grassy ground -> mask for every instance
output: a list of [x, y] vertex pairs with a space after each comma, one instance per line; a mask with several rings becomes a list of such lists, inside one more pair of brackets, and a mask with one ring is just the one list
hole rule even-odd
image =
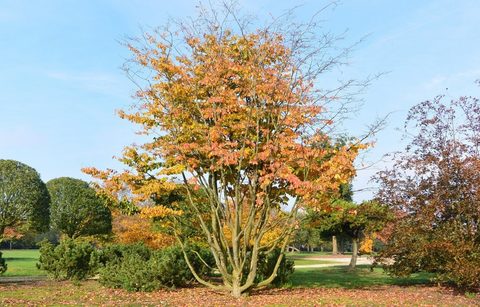
[[[297, 252], [295, 253], [287, 253], [287, 258], [294, 260], [296, 265], [304, 265], [325, 264], [332, 264], [341, 263], [335, 258], [339, 257], [332, 256], [330, 252]], [[327, 259], [317, 260], [321, 257], [322, 258], [329, 258]], [[349, 255], [342, 255], [342, 257], [349, 257]]]
[[215, 292], [204, 287], [196, 287], [173, 290], [161, 290], [149, 293], [133, 293], [122, 290], [104, 288], [94, 281], [88, 281], [77, 284], [66, 282], [41, 281], [29, 284], [0, 284], [0, 306], [7, 306], [81, 305], [86, 306], [96, 305], [109, 306], [230, 306], [317, 306], [321, 305], [338, 306], [479, 306], [480, 298], [457, 294], [448, 289], [422, 286], [401, 287], [397, 286], [378, 286], [365, 289], [319, 288], [274, 289], [259, 291], [248, 297], [235, 299], [224, 293]]
[[288, 253], [286, 258], [294, 260], [296, 265], [301, 265], [322, 264], [331, 264], [335, 263], [335, 259], [329, 260], [320, 260], [310, 259], [312, 258], [326, 256], [326, 253], [320, 252], [309, 253], [305, 253], [301, 252], [302, 253]]
[[312, 287], [343, 288], [349, 289], [358, 288], [364, 288], [373, 286], [388, 285], [398, 285], [403, 286], [408, 285], [429, 284], [431, 276], [428, 274], [415, 274], [408, 278], [397, 278], [391, 277], [384, 273], [381, 268], [376, 268], [371, 272], [369, 265], [359, 265], [356, 270], [352, 271], [348, 270], [347, 266], [341, 266], [318, 268], [308, 268], [296, 269], [291, 279], [291, 285], [294, 287]]
[[[382, 306], [401, 305], [433, 305], [480, 306], [480, 298], [476, 296], [457, 294], [451, 290], [432, 286], [429, 282], [429, 274], [418, 274], [406, 279], [389, 278], [381, 269], [370, 270], [368, 266], [360, 265], [356, 271], [351, 272], [344, 266], [296, 269], [288, 288], [280, 289], [273, 289], [255, 292], [252, 296], [236, 300], [225, 294], [211, 291], [203, 287], [196, 287], [173, 290], [162, 290], [149, 293], [132, 293], [121, 290], [104, 288], [97, 282], [92, 280], [74, 284], [69, 282], [40, 281], [17, 283], [2, 283], [0, 278], [0, 306], [7, 305], [20, 306], [29, 305], [65, 305], [69, 304], [82, 305], [139, 305], [143, 306], [166, 305], [233, 306], [293, 306], [328, 305]], [[39, 251], [29, 250], [7, 251], [3, 253], [7, 260], [11, 276], [29, 275], [36, 276], [44, 274], [35, 267]], [[307, 261], [322, 263], [308, 258], [323, 256], [320, 254], [293, 254], [297, 264]]]
[[334, 261], [336, 260], [319, 260], [305, 259], [301, 259], [289, 258], [295, 261], [295, 265], [305, 265], [324, 264], [334, 264], [339, 263]]
[[6, 272], [0, 276], [0, 281], [3, 276], [7, 277], [20, 276], [41, 276], [46, 275], [44, 272], [37, 269], [36, 264], [38, 260], [39, 254], [38, 250], [2, 250], [3, 256], [5, 259], [8, 267]]
[[308, 258], [323, 257], [331, 255], [331, 253], [329, 252], [293, 252], [289, 253], [286, 253], [286, 256], [289, 258], [301, 259]]

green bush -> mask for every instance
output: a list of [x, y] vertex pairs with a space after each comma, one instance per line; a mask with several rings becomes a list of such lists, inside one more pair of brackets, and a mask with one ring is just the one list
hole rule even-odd
[[[264, 280], [269, 278], [272, 274], [275, 266], [280, 255], [280, 249], [273, 249], [269, 254], [264, 253], [260, 253], [258, 257], [257, 268], [257, 272], [255, 280], [255, 283], [258, 283]], [[294, 271], [294, 261], [289, 259], [284, 256], [278, 268], [276, 277], [270, 285], [275, 287], [279, 287], [284, 285], [288, 283], [290, 277]], [[246, 279], [249, 272], [249, 265], [250, 261], [246, 261], [246, 265], [244, 269], [244, 274], [243, 278]]]
[[[100, 283], [106, 286], [116, 288], [122, 288], [131, 291], [152, 291], [160, 288], [167, 287], [171, 288], [184, 286], [193, 281], [194, 278], [188, 267], [180, 247], [176, 246], [169, 247], [161, 250], [150, 250], [142, 244], [134, 245], [112, 245], [99, 252], [99, 261], [102, 266], [100, 270]], [[211, 273], [211, 269], [204, 264], [197, 256], [199, 253], [210, 266], [213, 262], [213, 258], [210, 253], [206, 250], [197, 246], [187, 246], [187, 252], [192, 265], [202, 277]]]
[[40, 245], [40, 255], [39, 262], [37, 265], [38, 268], [46, 271], [48, 276], [56, 280], [83, 280], [94, 275], [98, 267], [98, 257], [96, 254], [95, 249], [90, 243], [77, 241], [72, 239], [66, 239], [56, 246], [47, 241], [43, 241]]
[[0, 252], [0, 275], [4, 273], [7, 269], [7, 265], [4, 258], [2, 258], [2, 252]]
[[[151, 265], [153, 269], [163, 273], [159, 276], [161, 284], [170, 287], [184, 286], [194, 280], [194, 277], [190, 270], [186, 261], [185, 260], [181, 247], [177, 246], [172, 246], [162, 250], [161, 253], [156, 253], [151, 259]], [[186, 248], [190, 263], [199, 276], [205, 276], [211, 274], [211, 268], [214, 264], [214, 259], [210, 252], [206, 249], [195, 246], [190, 246]], [[207, 267], [198, 256], [198, 253], [208, 265]]]
[[[258, 264], [259, 270], [257, 276], [258, 282], [268, 278], [272, 274], [278, 258], [280, 255], [280, 249], [276, 249], [266, 255], [262, 255]], [[279, 287], [288, 283], [290, 277], [294, 271], [294, 261], [290, 259], [287, 259], [285, 255], [282, 260], [277, 271], [277, 274], [271, 285]]]
[[101, 266], [105, 266], [108, 264], [112, 265], [116, 265], [123, 261], [124, 256], [133, 255], [139, 258], [139, 260], [146, 261], [150, 258], [152, 250], [142, 243], [136, 244], [130, 244], [126, 245], [120, 244], [114, 244], [108, 245], [98, 251], [98, 261]]

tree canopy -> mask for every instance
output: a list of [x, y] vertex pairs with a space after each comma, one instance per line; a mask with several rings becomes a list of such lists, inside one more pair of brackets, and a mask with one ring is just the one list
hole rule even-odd
[[440, 281], [452, 282], [460, 287], [475, 288], [480, 287], [480, 223], [480, 99], [473, 97], [463, 97], [447, 102], [445, 96], [439, 96], [434, 99], [420, 103], [410, 110], [405, 127], [412, 140], [404, 151], [394, 154], [394, 166], [379, 173], [376, 177], [380, 185], [377, 198], [395, 210], [399, 216], [385, 248], [376, 261], [386, 263], [387, 270], [393, 274], [403, 276], [419, 271], [434, 272]]
[[[296, 213], [300, 207], [321, 206], [337, 192], [340, 184], [347, 183], [355, 173], [353, 161], [365, 144], [354, 138], [337, 147], [330, 137], [334, 118], [342, 116], [327, 109], [328, 103], [346, 101], [358, 83], [350, 81], [331, 89], [319, 88], [316, 81], [321, 74], [341, 64], [340, 58], [346, 54], [329, 55], [325, 50], [333, 50], [333, 38], [315, 35], [316, 22], [301, 24], [279, 19], [267, 26], [251, 30], [228, 4], [222, 12], [205, 12], [191, 24], [181, 23], [178, 29], [167, 29], [145, 35], [143, 39], [128, 45], [134, 56], [133, 62], [139, 65], [129, 71], [136, 75], [143, 70], [150, 76], [137, 92], [138, 102], [131, 113], [120, 110], [119, 116], [141, 126], [140, 132], [149, 139], [145, 143], [126, 147], [120, 160], [130, 168], [123, 172], [90, 168], [86, 172], [103, 181], [103, 190], [118, 200], [127, 199], [141, 206], [156, 206], [148, 212], [172, 219], [173, 231], [180, 243], [185, 243], [181, 231], [175, 223], [183, 213], [181, 209], [154, 204], [158, 195], [168, 194], [182, 184], [190, 211], [215, 258], [216, 266], [224, 281], [219, 284], [204, 280], [193, 272], [199, 282], [216, 289], [227, 289], [235, 296], [272, 283], [283, 257], [280, 252], [272, 274], [260, 282], [256, 283], [257, 261], [262, 253], [268, 253], [278, 247], [283, 251], [293, 232]], [[202, 190], [206, 195], [207, 212], [203, 212], [195, 199], [195, 190]], [[290, 201], [294, 206], [287, 214], [280, 210]], [[266, 235], [276, 232], [274, 240], [265, 240]], [[224, 23], [216, 22], [223, 12]]]
[[343, 236], [349, 238], [352, 242], [352, 259], [349, 268], [354, 269], [356, 265], [357, 256], [359, 249], [359, 244], [361, 240], [377, 232], [382, 230], [387, 223], [392, 220], [393, 215], [389, 208], [374, 201], [365, 201], [360, 204], [356, 204], [352, 202], [343, 200], [337, 200], [332, 203], [332, 207], [326, 210], [314, 211], [310, 211], [306, 218], [311, 227], [318, 229], [323, 236]]
[[74, 238], [82, 236], [109, 234], [112, 228], [112, 219], [110, 209], [106, 206], [105, 202], [88, 183], [81, 180], [67, 177], [63, 177], [50, 180], [47, 184], [48, 190], [51, 196], [51, 219], [52, 227], [70, 238]]
[[48, 191], [39, 174], [32, 168], [20, 162], [12, 160], [0, 160], [0, 241], [3, 236], [5, 229], [9, 227], [21, 232], [26, 230], [41, 231], [48, 229], [50, 212], [49, 213], [50, 199]]

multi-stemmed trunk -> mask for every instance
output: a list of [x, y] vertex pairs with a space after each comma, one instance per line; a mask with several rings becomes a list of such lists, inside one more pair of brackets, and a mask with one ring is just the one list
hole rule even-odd
[[[200, 223], [200, 227], [212, 252], [216, 267], [222, 278], [224, 284], [216, 284], [197, 274], [184, 248], [184, 257], [195, 278], [202, 284], [214, 289], [228, 291], [235, 297], [239, 297], [248, 294], [252, 289], [268, 285], [275, 279], [278, 269], [283, 258], [283, 254], [294, 228], [291, 226], [296, 217], [297, 208], [296, 203], [288, 214], [278, 216], [272, 213], [274, 208], [271, 204], [269, 197], [265, 195], [265, 205], [256, 207], [256, 193], [250, 194], [250, 203], [241, 200], [240, 193], [231, 196], [225, 193], [226, 188], [222, 180], [214, 180], [218, 177], [214, 174], [205, 180], [203, 176], [198, 176], [208, 197], [209, 205], [207, 212], [201, 212], [186, 181], [186, 176], [183, 176], [187, 187], [188, 201], [197, 214]], [[278, 247], [281, 253], [275, 264], [273, 271], [265, 280], [257, 282], [258, 262], [262, 253], [268, 253]], [[281, 231], [273, 241], [263, 242], [265, 234], [277, 229]], [[184, 247], [181, 236], [176, 233], [179, 243]], [[227, 206], [220, 195], [229, 201]]]

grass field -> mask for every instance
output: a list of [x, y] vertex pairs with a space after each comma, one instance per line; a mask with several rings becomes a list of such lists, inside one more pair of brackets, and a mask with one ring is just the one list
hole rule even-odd
[[300, 259], [316, 257], [322, 257], [331, 255], [331, 253], [329, 252], [292, 252], [290, 253], [286, 253], [286, 256], [289, 258], [293, 258]]
[[[419, 274], [415, 275], [410, 278], [393, 278], [385, 274], [380, 268], [376, 268], [372, 273], [368, 266], [360, 265], [356, 271], [351, 272], [347, 270], [345, 266], [340, 266], [320, 268], [297, 268], [291, 279], [291, 285], [294, 287], [326, 287], [353, 288], [366, 287], [374, 285], [392, 285], [425, 284], [429, 282], [429, 275], [425, 274]], [[38, 260], [39, 254], [38, 250], [3, 250], [3, 256], [6, 260], [8, 267], [7, 273], [1, 275], [6, 277], [21, 276], [42, 276], [47, 275], [42, 271], [37, 269], [36, 264]], [[313, 260], [312, 257], [318, 257], [325, 256], [327, 253], [291, 253], [287, 257], [294, 260], [296, 265], [325, 264], [334, 264], [336, 259], [328, 260]]]
[[[349, 289], [383, 285], [408, 285], [429, 284], [431, 275], [427, 274], [415, 274], [408, 278], [395, 278], [388, 275], [380, 268], [375, 268], [372, 272], [369, 265], [358, 265], [356, 270], [350, 272], [345, 264], [336, 266], [317, 268], [296, 268], [291, 280], [291, 286], [296, 287], [316, 287], [339, 288], [345, 288]], [[336, 264], [335, 257], [328, 260], [318, 260], [314, 258], [330, 256], [330, 253], [320, 252], [308, 253], [303, 252], [299, 253], [291, 253], [287, 254], [288, 258], [294, 260], [296, 265], [329, 264]]]
[[358, 288], [364, 288], [373, 286], [388, 285], [395, 285], [404, 286], [408, 285], [429, 284], [431, 275], [423, 273], [421, 274], [415, 274], [408, 278], [395, 278], [385, 274], [381, 268], [375, 268], [372, 272], [369, 265], [359, 265], [356, 270], [352, 271], [348, 270], [347, 266], [339, 266], [319, 268], [297, 268], [294, 273], [291, 279], [291, 285], [294, 287], [312, 287], [343, 288], [349, 289]]
[[357, 289], [329, 288], [322, 287], [312, 288], [274, 289], [259, 291], [248, 297], [235, 299], [226, 294], [210, 290], [204, 287], [195, 287], [170, 290], [166, 289], [148, 293], [142, 292], [133, 293], [118, 289], [110, 289], [103, 287], [96, 281], [87, 281], [76, 284], [69, 282], [42, 281], [29, 284], [0, 284], [0, 306], [62, 306], [66, 305], [87, 306], [97, 305], [108, 306], [317, 306], [321, 305], [334, 306], [473, 306], [479, 306], [480, 301], [479, 297], [468, 297], [464, 295], [455, 293], [449, 289], [436, 287], [420, 286], [401, 287], [397, 286], [379, 286]]
[[[273, 289], [255, 292], [252, 296], [236, 300], [227, 295], [212, 291], [202, 287], [195, 287], [172, 290], [161, 290], [149, 293], [133, 293], [122, 290], [102, 287], [98, 282], [91, 280], [78, 283], [47, 281], [40, 281], [16, 283], [2, 283], [0, 278], [0, 305], [13, 305], [17, 306], [32, 305], [65, 305], [69, 304], [82, 305], [140, 305], [145, 306], [168, 305], [182, 305], [217, 306], [232, 305], [247, 306], [334, 305], [376, 306], [405, 305], [437, 305], [480, 306], [480, 298], [476, 296], [467, 296], [455, 293], [450, 289], [435, 287], [429, 283], [429, 274], [417, 274], [409, 278], [392, 278], [378, 268], [371, 272], [367, 265], [360, 265], [354, 272], [348, 271], [346, 266], [340, 266], [316, 268], [297, 268], [292, 277], [290, 285], [283, 289]], [[38, 250], [3, 251], [9, 267], [6, 276], [40, 276], [44, 273], [36, 269]], [[289, 255], [298, 264], [309, 261], [313, 264], [323, 262], [308, 258], [323, 256], [310, 253]]]
[[39, 254], [38, 250], [2, 250], [3, 256], [5, 259], [8, 267], [6, 272], [0, 276], [0, 281], [3, 276], [7, 277], [20, 276], [40, 276], [47, 275], [42, 271], [37, 269], [36, 264], [38, 260]]
[[334, 264], [336, 263], [335, 259], [329, 260], [323, 260], [311, 259], [313, 258], [320, 257], [324, 257], [328, 255], [329, 255], [329, 253], [321, 252], [316, 252], [310, 253], [312, 252], [306, 253], [303, 252], [299, 253], [288, 253], [287, 256], [288, 259], [294, 260], [296, 266], [297, 265], [303, 265], [324, 264]]
[[305, 259], [301, 259], [289, 258], [293, 260], [294, 260], [295, 265], [307, 265], [324, 264], [336, 264], [335, 260], [319, 260]]

